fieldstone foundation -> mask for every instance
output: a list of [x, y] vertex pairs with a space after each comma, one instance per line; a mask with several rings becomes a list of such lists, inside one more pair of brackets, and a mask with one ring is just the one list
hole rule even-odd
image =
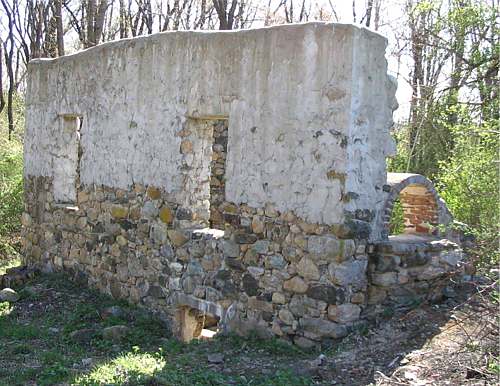
[[347, 334], [348, 329], [359, 317], [366, 299], [368, 257], [366, 253], [366, 240], [345, 239], [346, 229], [335, 235], [330, 227], [304, 222], [292, 213], [280, 213], [271, 207], [257, 209], [225, 202], [223, 215], [226, 231], [206, 228], [192, 229], [182, 227], [185, 222], [191, 223], [188, 210], [170, 202], [168, 194], [158, 188], [138, 186], [128, 191], [95, 186], [79, 188], [77, 207], [65, 207], [53, 202], [50, 179], [37, 177], [26, 180], [27, 211], [23, 216], [24, 249], [30, 263], [51, 270], [70, 271], [90, 285], [115, 297], [142, 304], [177, 324], [180, 338], [195, 336], [200, 326], [194, 322], [205, 314], [220, 318], [220, 328], [246, 334], [255, 329], [265, 336], [273, 334], [292, 340], [318, 342], [324, 337], [338, 338]]
[[465, 265], [464, 260], [465, 256], [461, 248], [455, 243], [449, 240], [426, 236], [404, 235], [391, 236], [388, 241], [377, 243], [370, 254], [370, 260], [368, 272], [370, 285], [368, 289], [368, 304], [372, 305], [379, 304], [411, 304], [417, 301], [427, 300], [432, 302], [440, 300], [443, 294], [443, 289], [450, 283], [449, 278], [464, 273]]
[[[386, 173], [386, 158], [394, 154], [395, 147], [390, 132], [395, 101], [396, 82], [387, 74], [384, 37], [366, 29], [342, 24], [310, 23], [252, 30], [202, 33], [189, 31], [165, 33], [107, 43], [73, 55], [29, 62], [25, 146], [25, 212], [22, 217], [25, 263], [32, 269], [69, 272], [78, 280], [109, 294], [141, 305], [167, 319], [174, 333], [184, 341], [202, 337], [204, 328], [247, 335], [254, 330], [261, 337], [277, 336], [306, 348], [344, 337], [364, 318], [371, 305], [403, 301], [435, 291], [435, 280], [460, 269], [462, 254], [458, 245], [444, 240], [439, 226], [447, 226], [452, 219], [429, 180], [419, 175]], [[422, 240], [388, 238], [388, 226], [396, 197], [404, 203], [406, 232], [437, 238]]]
[[95, 186], [79, 188], [77, 206], [68, 207], [53, 203], [50, 178], [35, 177], [26, 180], [27, 211], [22, 217], [25, 254], [30, 264], [50, 270], [63, 270], [73, 273], [77, 279], [113, 296], [141, 304], [169, 320], [179, 339], [186, 341], [200, 336], [204, 317], [217, 318], [220, 330], [233, 331], [244, 335], [256, 330], [262, 337], [276, 335], [304, 346], [313, 346], [327, 338], [343, 338], [362, 316], [365, 306], [387, 302], [404, 302], [437, 292], [436, 280], [459, 269], [463, 256], [457, 245], [449, 241], [398, 237], [376, 244], [359, 239], [344, 237], [350, 234], [348, 228], [323, 226], [304, 222], [292, 213], [281, 213], [270, 207], [258, 209], [226, 203], [222, 206], [225, 231], [208, 228], [183, 228], [183, 224], [192, 224], [191, 212], [169, 201], [169, 195], [159, 188], [135, 185], [130, 191]]

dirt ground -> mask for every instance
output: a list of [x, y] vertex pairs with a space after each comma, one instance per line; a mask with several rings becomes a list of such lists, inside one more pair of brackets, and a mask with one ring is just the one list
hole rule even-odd
[[365, 336], [359, 334], [351, 337], [344, 351], [328, 361], [328, 370], [320, 373], [326, 384], [357, 385], [495, 385], [499, 384], [498, 361], [498, 305], [492, 302], [490, 296], [493, 285], [483, 284], [477, 293], [477, 284], [470, 283], [454, 286], [453, 297], [440, 304], [424, 304], [410, 310], [398, 310], [388, 319], [378, 321]]
[[[498, 303], [493, 299], [495, 286], [486, 281], [458, 284], [449, 288], [447, 300], [439, 304], [422, 304], [406, 309], [385, 309], [370, 323], [323, 351], [304, 352], [278, 341], [261, 341], [230, 336], [186, 345], [179, 343], [169, 336], [159, 321], [145, 316], [143, 311], [77, 286], [60, 277], [41, 276], [19, 290], [22, 299], [0, 310], [0, 385], [287, 385], [499, 385], [498, 346]], [[103, 329], [117, 324], [128, 326], [126, 338], [108, 341], [97, 334]], [[120, 315], [105, 317], [104, 309], [117, 304], [124, 312]], [[75, 331], [97, 331], [88, 341], [75, 339]]]

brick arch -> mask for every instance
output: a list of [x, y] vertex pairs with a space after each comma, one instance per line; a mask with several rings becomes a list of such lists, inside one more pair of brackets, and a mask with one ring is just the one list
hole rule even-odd
[[404, 173], [388, 173], [387, 178], [387, 185], [390, 187], [388, 196], [383, 207], [382, 226], [384, 239], [389, 235], [389, 226], [393, 208], [395, 201], [399, 198], [402, 205], [404, 213], [405, 229], [404, 233], [430, 234], [434, 232], [434, 227], [441, 224], [446, 225], [452, 221], [452, 217], [444, 202], [439, 196], [432, 182], [424, 176], [418, 174]]

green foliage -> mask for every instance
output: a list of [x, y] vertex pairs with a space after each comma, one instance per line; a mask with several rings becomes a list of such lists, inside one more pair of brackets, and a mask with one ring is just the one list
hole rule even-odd
[[443, 197], [458, 220], [462, 221], [472, 226], [478, 226], [486, 228], [491, 228], [498, 225], [498, 177], [499, 177], [497, 160], [498, 144], [498, 134], [487, 125], [479, 126], [472, 125], [468, 127], [460, 126], [455, 127], [455, 148], [448, 162], [441, 162], [440, 167], [440, 180], [439, 186]]
[[[424, 51], [421, 55], [426, 72], [438, 68], [434, 78], [429, 78], [431, 73], [426, 73], [428, 84], [420, 85], [420, 96], [412, 102], [412, 113], [410, 121], [396, 128], [394, 136], [397, 142], [398, 155], [388, 163], [389, 171], [420, 173], [433, 180], [456, 220], [469, 224], [478, 242], [477, 253], [480, 265], [490, 265], [498, 262], [499, 190], [498, 150], [499, 146], [499, 120], [500, 102], [498, 96], [498, 63], [500, 55], [498, 9], [489, 3], [470, 0], [451, 0], [445, 7], [442, 0], [429, 1], [419, 1], [410, 9], [409, 21], [425, 21], [426, 27], [418, 32], [425, 35], [420, 37]], [[444, 67], [435, 67], [433, 64], [448, 61], [449, 73], [445, 74]], [[439, 83], [439, 75], [448, 75], [445, 83]], [[413, 24], [414, 29], [421, 25]]]
[[[20, 217], [23, 210], [23, 156], [22, 137], [16, 132], [10, 141], [8, 140], [7, 131], [6, 111], [4, 110], [0, 116], [0, 259], [5, 256], [10, 257], [17, 255], [15, 238], [12, 237], [20, 230]], [[16, 97], [14, 105], [14, 115], [17, 131], [21, 133], [24, 126], [24, 103], [22, 99]]]
[[399, 199], [395, 200], [390, 221], [389, 228], [389, 234], [392, 235], [402, 234], [405, 228], [404, 225], [404, 213], [402, 205]]
[[500, 377], [500, 361], [499, 356], [495, 356], [489, 363], [488, 366], [488, 370], [492, 373]]
[[499, 177], [498, 158], [499, 140], [496, 121], [492, 121], [479, 125], [472, 124], [455, 126], [453, 133], [456, 145], [449, 161], [440, 163], [440, 169], [438, 187], [440, 192], [456, 219], [469, 225], [476, 237], [482, 264], [497, 264], [499, 260], [498, 243], [498, 227], [500, 222], [499, 209]]
[[[20, 256], [16, 256], [11, 258], [6, 259], [2, 259], [2, 252], [1, 236], [0, 238], [0, 275], [5, 274], [7, 269], [21, 265], [21, 261], [19, 257]], [[4, 247], [4, 251], [8, 249], [9, 250], [11, 250], [10, 244], [5, 243], [3, 249]]]
[[0, 221], [0, 235], [5, 235], [13, 231], [18, 230], [20, 225], [19, 218], [23, 208], [23, 186], [22, 173], [23, 169], [22, 144], [14, 140], [10, 141], [0, 137], [0, 217], [3, 221]]
[[[14, 127], [14, 131], [12, 134], [12, 140], [17, 142], [21, 142], [24, 134], [25, 120], [25, 110], [24, 95], [15, 93], [13, 99], [13, 109]], [[6, 105], [4, 109], [0, 114], [0, 136], [3, 138], [8, 138], [8, 126], [7, 109]]]

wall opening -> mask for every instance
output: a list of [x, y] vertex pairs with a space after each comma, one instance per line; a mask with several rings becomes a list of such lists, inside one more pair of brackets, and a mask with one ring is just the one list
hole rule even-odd
[[398, 235], [404, 233], [405, 229], [405, 224], [404, 211], [401, 203], [399, 197], [394, 201], [393, 205], [391, 217], [390, 216], [389, 233], [391, 235]]
[[54, 164], [53, 189], [54, 199], [56, 203], [66, 205], [75, 205], [77, 198], [77, 187], [79, 184], [79, 167], [82, 150], [80, 144], [80, 136], [83, 120], [81, 116], [77, 114], [61, 114], [58, 118], [60, 127], [58, 139], [56, 137], [57, 151], [54, 157]]
[[179, 330], [179, 337], [183, 342], [188, 342], [194, 339], [211, 339], [220, 332], [219, 323], [220, 319], [219, 317], [197, 309], [186, 306], [178, 308], [176, 317]]
[[390, 210], [389, 235], [408, 234], [433, 234], [438, 224], [438, 207], [434, 193], [430, 191], [424, 186], [416, 184], [411, 184], [402, 189], [392, 203], [392, 207]]
[[407, 186], [400, 192], [399, 197], [403, 211], [405, 233], [417, 233], [430, 234], [438, 224], [437, 203], [434, 194], [428, 191], [426, 187], [414, 184]]
[[437, 235], [441, 232], [438, 225], [448, 225], [452, 220], [452, 216], [440, 198], [431, 181], [421, 175], [409, 173], [387, 173], [388, 196], [384, 205], [384, 210], [381, 219], [383, 224], [382, 237], [386, 238], [390, 235], [404, 234], [429, 235]]
[[225, 200], [226, 157], [227, 157], [228, 131], [228, 120], [221, 120], [213, 120], [213, 133], [212, 158], [210, 168], [210, 227], [216, 229], [224, 229], [223, 207]]

